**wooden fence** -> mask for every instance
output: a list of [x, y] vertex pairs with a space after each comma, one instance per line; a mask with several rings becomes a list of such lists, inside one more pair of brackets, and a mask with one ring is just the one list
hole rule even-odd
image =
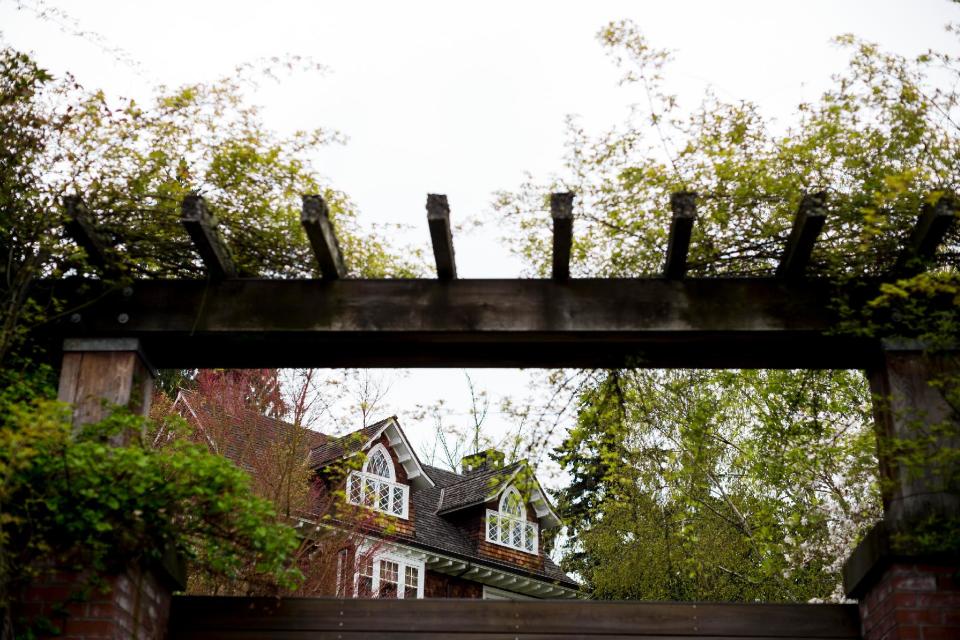
[[173, 599], [169, 639], [178, 640], [201, 638], [245, 639], [260, 638], [403, 639], [442, 638], [495, 640], [500, 638], [524, 640], [594, 638], [610, 640], [630, 638], [670, 640], [722, 638], [726, 640], [849, 639], [861, 638], [856, 605], [811, 604], [791, 605], [763, 604], [712, 604], [581, 601], [388, 600], [293, 598], [285, 599], [178, 596]]

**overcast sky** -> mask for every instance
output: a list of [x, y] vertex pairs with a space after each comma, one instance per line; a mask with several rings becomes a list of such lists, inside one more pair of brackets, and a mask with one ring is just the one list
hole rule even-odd
[[[317, 149], [316, 160], [323, 175], [353, 198], [367, 221], [407, 223], [415, 228], [407, 238], [429, 247], [424, 207], [427, 192], [448, 194], [454, 222], [471, 217], [490, 220], [491, 193], [518, 185], [526, 170], [542, 178], [562, 171], [565, 115], [578, 114], [588, 129], [597, 130], [620, 122], [638, 97], [635, 87], [618, 87], [618, 74], [594, 36], [610, 19], [633, 18], [654, 45], [676, 51], [667, 86], [693, 104], [710, 87], [722, 98], [752, 100], [767, 114], [788, 123], [796, 103], [815, 97], [844, 65], [845, 55], [830, 42], [833, 36], [850, 32], [898, 53], [915, 54], [930, 48], [956, 50], [955, 39], [943, 31], [946, 22], [960, 19], [960, 11], [947, 0], [717, 1], [547, 2], [331, 2], [167, 0], [153, 3], [110, 0], [46, 3], [69, 11], [82, 28], [100, 34], [100, 43], [72, 35], [54, 20], [41, 20], [12, 0], [0, 0], [0, 29], [7, 44], [33, 52], [41, 64], [58, 74], [69, 70], [88, 88], [103, 88], [108, 94], [147, 98], [152, 86], [218, 79], [241, 62], [287, 54], [307, 55], [331, 69], [325, 77], [296, 75], [278, 85], [267, 85], [254, 99], [264, 106], [265, 121], [279, 131], [320, 126], [338, 129], [350, 139], [345, 146]], [[394, 384], [386, 412], [406, 415], [413, 406], [444, 397], [459, 415], [468, 410], [466, 387], [461, 372], [414, 371]], [[454, 238], [460, 277], [508, 277], [518, 275], [522, 266], [507, 254], [494, 226]], [[473, 373], [475, 382], [496, 397], [516, 392], [525, 382], [523, 373], [488, 370]], [[426, 441], [429, 430], [408, 417], [405, 427], [415, 440]], [[119, 62], [102, 44], [126, 51], [137, 66]], [[490, 423], [496, 432], [505, 427], [494, 414]]]

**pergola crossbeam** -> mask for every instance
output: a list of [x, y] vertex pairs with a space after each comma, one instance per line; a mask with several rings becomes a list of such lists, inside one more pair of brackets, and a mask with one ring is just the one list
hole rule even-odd
[[456, 279], [457, 276], [450, 218], [450, 210], [446, 195], [438, 194], [428, 194], [426, 205], [428, 222], [436, 265], [438, 279], [447, 281]]
[[550, 202], [551, 215], [553, 222], [553, 238], [552, 277], [556, 280], [565, 280], [569, 278], [570, 272], [569, 267], [572, 243], [573, 205], [574, 193], [551, 193]]
[[[274, 366], [365, 367], [395, 366], [426, 367], [516, 366], [527, 367], [683, 367], [858, 368], [868, 366], [877, 348], [874, 340], [839, 334], [831, 303], [839, 293], [829, 283], [811, 280], [787, 284], [773, 279], [576, 279], [559, 282], [551, 279], [491, 280], [277, 280], [239, 279], [210, 283], [200, 280], [134, 282], [128, 296], [90, 288], [75, 302], [76, 283], [64, 283], [52, 292], [71, 304], [86, 304], [82, 328], [67, 323], [60, 329], [72, 337], [134, 337], [140, 339], [153, 363], [159, 368], [250, 367]], [[121, 325], [116, 320], [121, 313], [129, 319]]]
[[826, 218], [826, 192], [820, 192], [804, 195], [795, 216], [792, 228], [786, 244], [785, 249], [775, 276], [782, 279], [800, 278], [804, 276], [816, 241], [823, 228]]
[[345, 277], [347, 272], [334, 229], [330, 220], [328, 206], [320, 195], [305, 195], [302, 200], [301, 222], [318, 263], [323, 280], [333, 280]]
[[692, 232], [692, 228], [696, 217], [696, 194], [692, 192], [678, 192], [671, 195], [670, 203], [672, 214], [664, 271], [664, 277], [675, 280], [684, 278], [687, 270], [687, 259]]
[[188, 233], [210, 276], [215, 280], [220, 280], [238, 277], [238, 271], [228, 248], [217, 228], [218, 223], [216, 217], [210, 214], [202, 197], [196, 194], [185, 196], [181, 208], [181, 222]]

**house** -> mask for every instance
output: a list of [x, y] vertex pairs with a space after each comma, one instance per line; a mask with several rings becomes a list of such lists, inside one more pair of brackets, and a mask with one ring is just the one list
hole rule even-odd
[[[337, 595], [363, 597], [524, 599], [531, 598], [576, 598], [580, 586], [563, 572], [544, 551], [543, 534], [561, 525], [548, 497], [526, 461], [504, 464], [504, 455], [492, 449], [464, 457], [460, 474], [421, 463], [395, 415], [335, 439], [313, 431], [298, 439], [314, 477], [330, 491], [336, 491], [346, 508], [371, 515], [370, 521], [355, 542], [337, 551], [336, 573]], [[230, 438], [223, 452], [254, 474], [257, 461], [268, 455], [270, 439], [280, 434], [295, 435], [297, 426], [260, 416], [248, 416], [238, 438]], [[183, 415], [203, 430], [205, 423], [214, 423], [214, 411], [193, 394], [183, 391], [175, 401]]]

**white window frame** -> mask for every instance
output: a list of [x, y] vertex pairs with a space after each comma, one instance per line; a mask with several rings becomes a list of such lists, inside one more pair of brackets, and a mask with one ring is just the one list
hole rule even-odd
[[[393, 553], [382, 553], [373, 555], [370, 559], [373, 563], [373, 578], [372, 591], [375, 595], [380, 590], [380, 561], [384, 560], [397, 563], [398, 567], [398, 578], [397, 599], [405, 599], [405, 584], [406, 568], [410, 567], [418, 569], [417, 599], [423, 599], [425, 578], [425, 563]], [[358, 591], [360, 575], [359, 566], [354, 576], [354, 597], [359, 597]]]
[[[409, 517], [409, 486], [387, 480], [382, 477], [360, 471], [352, 471], [348, 477], [346, 488], [347, 501], [351, 504], [367, 507], [390, 516], [406, 519]], [[382, 486], [386, 488], [388, 497], [388, 503], [386, 509], [381, 508], [379, 497]], [[355, 500], [353, 488], [355, 483], [359, 483], [359, 498]], [[372, 493], [372, 502], [368, 504], [365, 499], [369, 489]], [[394, 510], [398, 498], [401, 502], [399, 512]]]
[[347, 568], [347, 563], [349, 556], [349, 550], [345, 548], [338, 550], [336, 558], [336, 597], [345, 597], [347, 583], [345, 579], [345, 575]]
[[[404, 519], [409, 519], [409, 486], [396, 482], [395, 472], [389, 452], [382, 444], [378, 444], [370, 449], [361, 471], [354, 471], [349, 474], [346, 485], [346, 498], [348, 503], [360, 506], [364, 506], [387, 515]], [[380, 476], [367, 471], [370, 460], [378, 452], [383, 453], [388, 463], [389, 477]], [[386, 508], [380, 508], [380, 492], [386, 488], [388, 499]], [[369, 487], [372, 491], [372, 502], [367, 505], [366, 498]], [[353, 488], [356, 483], [360, 487], [358, 496], [355, 500]], [[401, 500], [400, 509], [396, 511], [396, 501]]]
[[[533, 555], [538, 555], [539, 539], [539, 528], [537, 523], [528, 521], [525, 517], [518, 517], [503, 511], [508, 499], [512, 495], [521, 496], [515, 487], [510, 487], [502, 494], [499, 506], [500, 511], [487, 510], [484, 524], [485, 538], [488, 542], [513, 549]], [[521, 540], [519, 546], [513, 543], [512, 531], [515, 525], [519, 525], [521, 533]], [[491, 527], [496, 529], [498, 535], [491, 538]], [[530, 548], [526, 547], [528, 539], [531, 544]], [[526, 506], [521, 499], [525, 512]], [[491, 523], [495, 521], [496, 525], [492, 527]], [[504, 540], [504, 531], [506, 531], [506, 540]]]
[[[369, 465], [372, 459], [377, 453], [382, 454], [387, 462], [387, 468], [390, 474], [385, 478], [391, 481], [396, 481], [395, 471], [392, 458], [389, 452], [382, 443], [378, 443], [367, 452], [365, 460], [362, 469], [363, 472], [369, 473]], [[370, 473], [370, 475], [377, 477], [385, 477]]]

